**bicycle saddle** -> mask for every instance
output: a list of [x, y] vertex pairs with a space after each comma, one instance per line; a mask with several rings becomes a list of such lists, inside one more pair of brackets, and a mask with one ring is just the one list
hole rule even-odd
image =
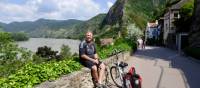
[[128, 66], [128, 64], [124, 62], [120, 62], [119, 66], [123, 68], [126, 68], [124, 67]]

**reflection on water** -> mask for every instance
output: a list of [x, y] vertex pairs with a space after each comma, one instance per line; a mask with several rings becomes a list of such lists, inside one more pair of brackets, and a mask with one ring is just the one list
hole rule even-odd
[[29, 41], [18, 42], [16, 43], [20, 46], [19, 47], [27, 48], [27, 49], [32, 51], [35, 52], [36, 52], [38, 47], [45, 46], [45, 45], [52, 48], [53, 50], [60, 51], [61, 46], [64, 44], [64, 45], [68, 45], [71, 49], [72, 54], [73, 53], [77, 52], [75, 53], [78, 53], [78, 48], [80, 41], [78, 40], [64, 39], [60, 39], [44, 38], [30, 38]]

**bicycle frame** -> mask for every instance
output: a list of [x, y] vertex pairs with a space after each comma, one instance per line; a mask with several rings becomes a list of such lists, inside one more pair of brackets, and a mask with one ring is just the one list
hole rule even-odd
[[[133, 88], [132, 82], [134, 82], [132, 81], [130, 79], [130, 75], [128, 75], [128, 72], [124, 72], [124, 69], [128, 64], [124, 62], [120, 61], [119, 60], [118, 53], [120, 53], [115, 51], [114, 54], [112, 52], [112, 56], [116, 56], [116, 58], [113, 58], [117, 60], [112, 62], [115, 64], [110, 68], [110, 71], [111, 77], [116, 86], [120, 87], [121, 88]], [[139, 84], [140, 85], [136, 88], [141, 88], [141, 79], [140, 77], [138, 81], [134, 81], [135, 82], [138, 82]], [[115, 73], [112, 72], [114, 71]], [[115, 74], [114, 76], [112, 75]], [[134, 86], [135, 88], [135, 83]], [[118, 83], [119, 82], [121, 83]]]
[[124, 68], [120, 67], [120, 63], [119, 59], [118, 54], [115, 49], [115, 54], [117, 61], [113, 64], [116, 66], [117, 70], [119, 73], [120, 81], [122, 82], [122, 86], [123, 88], [126, 84], [124, 82]]

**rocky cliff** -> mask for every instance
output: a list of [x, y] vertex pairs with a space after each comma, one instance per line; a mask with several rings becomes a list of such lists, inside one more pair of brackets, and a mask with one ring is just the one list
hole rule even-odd
[[147, 21], [153, 20], [154, 19], [162, 14], [166, 7], [168, 3], [173, 3], [173, 1], [178, 1], [176, 0], [117, 0], [115, 4], [111, 7], [105, 18], [103, 22], [103, 26], [108, 25], [114, 25], [119, 24], [120, 26], [124, 26], [126, 27], [131, 24], [137, 24], [135, 25], [141, 29], [145, 29]]
[[127, 0], [117, 0], [115, 4], [111, 7], [105, 18], [103, 22], [103, 24], [112, 25], [117, 23], [123, 20], [122, 19], [122, 18], [124, 10], [124, 5]]
[[104, 34], [101, 36], [112, 37], [117, 37], [114, 35], [119, 35], [120, 37], [120, 34], [125, 37], [128, 35], [132, 35], [134, 34], [132, 33], [137, 33], [133, 35], [141, 34], [143, 34], [143, 32], [146, 27], [147, 22], [153, 20], [157, 19], [157, 17], [161, 16], [165, 10], [168, 4], [173, 3], [176, 1], [180, 1], [178, 0], [117, 0], [116, 2], [110, 9], [103, 21], [101, 27], [102, 30], [105, 30]]

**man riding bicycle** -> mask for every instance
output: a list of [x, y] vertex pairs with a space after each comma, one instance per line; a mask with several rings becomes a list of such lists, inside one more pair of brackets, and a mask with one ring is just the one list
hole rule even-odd
[[93, 33], [91, 32], [87, 32], [85, 35], [85, 40], [80, 43], [79, 48], [79, 55], [81, 63], [81, 64], [90, 69], [91, 69], [91, 73], [92, 79], [94, 83], [95, 86], [97, 87], [104, 86], [102, 85], [102, 81], [105, 71], [104, 73], [105, 69], [105, 64], [102, 62], [100, 62], [98, 56], [96, 52], [96, 49], [95, 45], [93, 41]]

